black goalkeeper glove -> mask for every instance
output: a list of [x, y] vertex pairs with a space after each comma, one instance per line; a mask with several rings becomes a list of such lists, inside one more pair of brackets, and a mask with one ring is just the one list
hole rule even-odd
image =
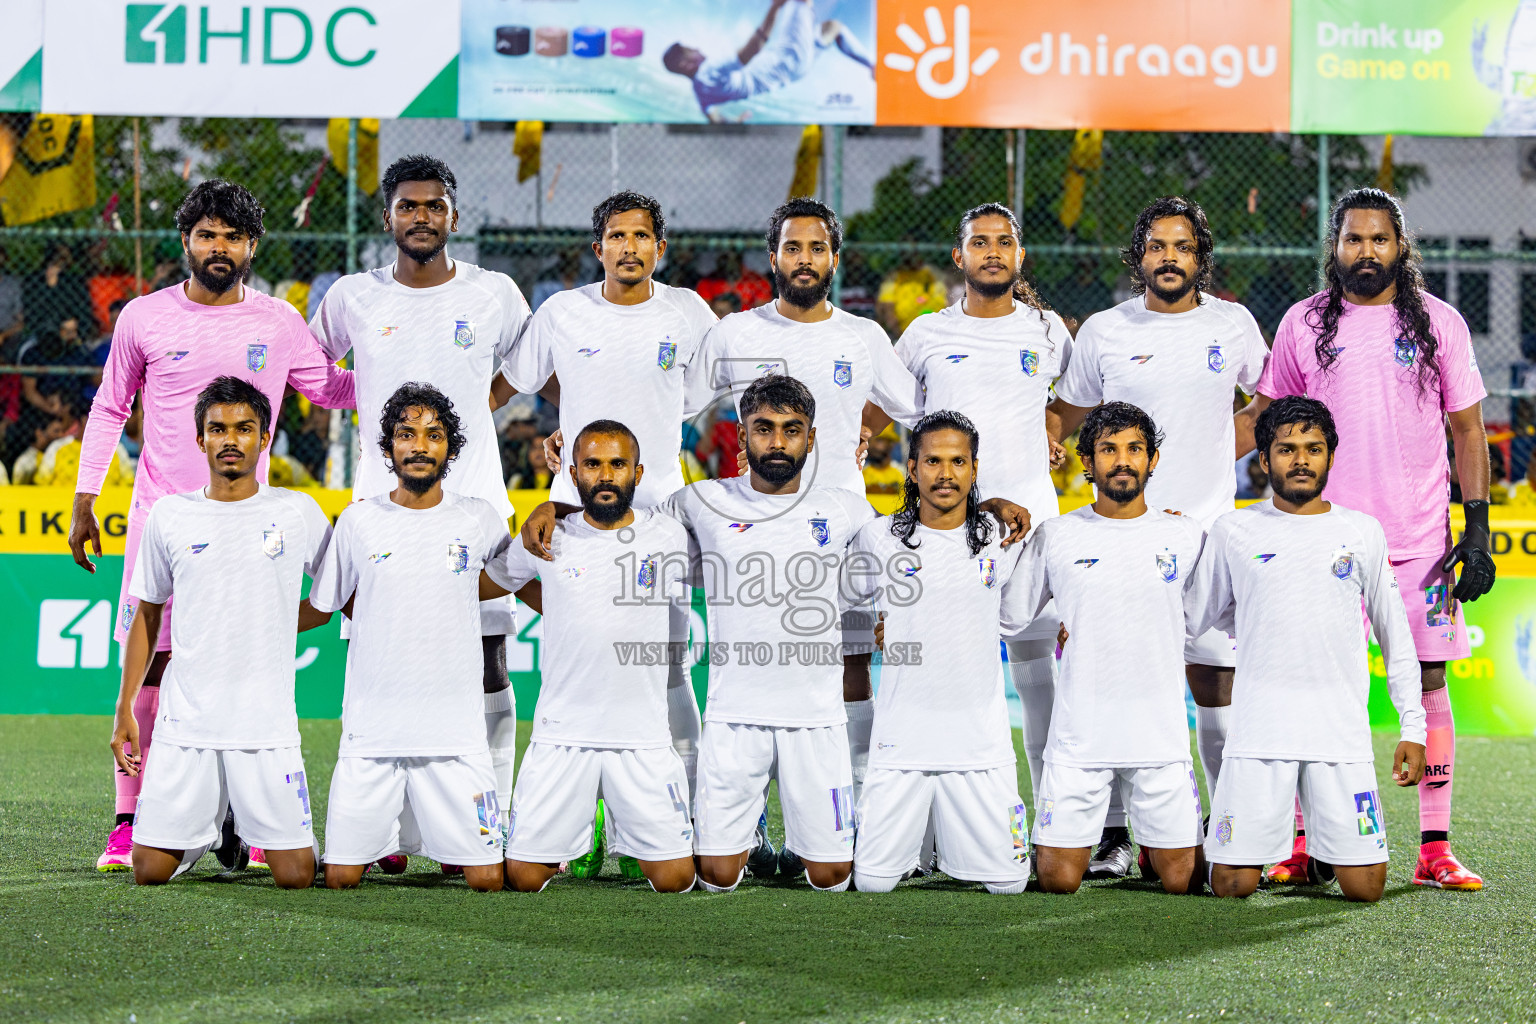
[[1452, 595], [1457, 602], [1470, 602], [1489, 592], [1495, 582], [1496, 568], [1491, 554], [1488, 503], [1482, 499], [1463, 503], [1465, 523], [1463, 537], [1453, 548], [1441, 564], [1442, 571], [1452, 572], [1459, 562], [1462, 566], [1460, 577], [1456, 583]]

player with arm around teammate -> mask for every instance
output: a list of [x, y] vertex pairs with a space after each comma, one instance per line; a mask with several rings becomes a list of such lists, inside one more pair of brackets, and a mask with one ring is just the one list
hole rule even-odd
[[1166, 892], [1181, 894], [1198, 890], [1201, 805], [1190, 756], [1183, 690], [1184, 590], [1200, 555], [1202, 531], [1196, 520], [1147, 507], [1144, 488], [1158, 466], [1161, 436], [1149, 415], [1128, 403], [1112, 402], [1093, 408], [1081, 426], [1077, 451], [1096, 487], [1096, 502], [1043, 524], [1030, 541], [1013, 587], [1004, 599], [1004, 617], [1028, 621], [1052, 598], [1071, 639], [1064, 649], [1036, 803], [1033, 836], [1039, 885], [1045, 892], [1075, 893], [1088, 869], [1093, 844], [1099, 841], [1112, 790], [1118, 789], [1137, 843], [1148, 853], [1143, 870], [1159, 878]]
[[[149, 514], [129, 594], [138, 602], [125, 652], [112, 746], [119, 768], [131, 777], [144, 770], [133, 703], [148, 667], [166, 601], [174, 591], [182, 600], [172, 628], [172, 658], [164, 677], [153, 772], [146, 776], [138, 801], [132, 865], [136, 884], [160, 884], [189, 869], [217, 840], [230, 807], [240, 839], [265, 851], [275, 884], [284, 888], [308, 888], [316, 872], [309, 786], [303, 760], [294, 699], [296, 633], [330, 620], [299, 599], [303, 576], [315, 574], [330, 537], [330, 522], [308, 494], [263, 486], [257, 471], [270, 436], [271, 403], [255, 385], [228, 375], [216, 379], [199, 394], [194, 412], [198, 444], [206, 454], [210, 480], [205, 488], [160, 499]], [[221, 863], [235, 868], [234, 849], [220, 847]], [[224, 843], [239, 842], [226, 832]]]
[[1414, 646], [1381, 526], [1373, 517], [1322, 499], [1339, 438], [1328, 408], [1316, 400], [1294, 396], [1275, 401], [1255, 424], [1259, 457], [1274, 490], [1273, 498], [1221, 516], [1213, 526], [1188, 596], [1190, 620], [1202, 626], [1234, 624], [1242, 637], [1233, 689], [1233, 719], [1224, 768], [1213, 798], [1205, 851], [1215, 895], [1245, 897], [1258, 887], [1264, 866], [1290, 854], [1294, 799], [1298, 793], [1309, 831], [1308, 881], [1326, 882], [1335, 877], [1346, 899], [1374, 902], [1383, 894], [1388, 856], [1383, 811], [1374, 771], [1368, 706], [1369, 676], [1366, 629], [1359, 617], [1362, 604], [1382, 651], [1391, 699], [1399, 714], [1401, 734], [1390, 772], [1396, 785], [1417, 784], [1425, 765], [1425, 725]]

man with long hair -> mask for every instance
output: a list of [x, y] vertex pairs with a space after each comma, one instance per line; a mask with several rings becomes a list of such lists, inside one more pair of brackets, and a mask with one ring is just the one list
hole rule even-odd
[[[1390, 194], [1370, 187], [1346, 192], [1333, 207], [1324, 264], [1327, 289], [1291, 306], [1277, 330], [1272, 359], [1261, 381], [1254, 406], [1261, 410], [1274, 398], [1303, 394], [1326, 402], [1338, 422], [1339, 445], [1326, 497], [1377, 518], [1385, 531], [1391, 562], [1398, 578], [1420, 664], [1423, 706], [1428, 726], [1427, 767], [1419, 783], [1421, 848], [1415, 884], [1475, 891], [1483, 880], [1460, 863], [1448, 847], [1454, 758], [1454, 725], [1446, 685], [1446, 663], [1469, 656], [1470, 646], [1460, 605], [1487, 593], [1496, 578], [1488, 527], [1489, 457], [1480, 403], [1486, 396], [1466, 322], [1454, 308], [1426, 291], [1420, 255], [1405, 227], [1401, 208]], [[1453, 436], [1465, 518], [1465, 533], [1453, 543], [1449, 515], [1450, 471], [1444, 438], [1447, 422]], [[1292, 858], [1270, 870], [1274, 881], [1306, 878], [1305, 833], [1297, 836]]]

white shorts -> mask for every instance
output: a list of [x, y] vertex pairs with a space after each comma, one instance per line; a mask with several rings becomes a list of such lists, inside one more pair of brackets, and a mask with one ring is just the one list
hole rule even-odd
[[1186, 638], [1184, 650], [1185, 663], [1228, 668], [1236, 668], [1236, 643], [1232, 636], [1219, 629], [1213, 628], [1197, 638]]
[[236, 831], [249, 844], [263, 849], [290, 850], [313, 847], [313, 835], [310, 794], [300, 746], [239, 750], [184, 747], [162, 739], [151, 744], [134, 822], [135, 843], [170, 850], [191, 850], [210, 845], [217, 839], [228, 808], [233, 807]]
[[852, 771], [845, 726], [787, 728], [707, 721], [703, 727], [697, 767], [695, 806], [697, 854], [705, 856], [730, 856], [751, 849], [755, 828], [765, 806], [770, 778], [776, 778], [786, 833], [785, 845], [804, 860], [822, 863], [841, 863], [853, 860], [856, 810], [854, 805]]
[[1103, 832], [1112, 785], [1119, 787], [1136, 843], [1151, 848], [1178, 849], [1198, 846], [1202, 839], [1201, 804], [1191, 762], [1183, 761], [1154, 766], [1087, 768], [1064, 766], [1047, 760], [1044, 764], [1032, 838], [1035, 844], [1066, 849], [1096, 846]]
[[503, 822], [496, 795], [496, 781], [489, 753], [451, 757], [380, 758], [340, 756], [330, 784], [324, 862], [345, 865], [367, 864], [395, 853], [418, 854], [448, 865], [468, 866], [498, 864], [502, 860]]
[[[481, 636], [494, 636], [515, 635], [517, 631], [514, 611], [515, 607], [514, 596], [509, 594], [502, 597], [479, 602], [481, 629]], [[345, 615], [341, 616], [340, 632], [341, 639], [348, 640], [352, 638], [350, 618]]]
[[1025, 806], [1019, 793], [1016, 765], [989, 769], [968, 771], [926, 771], [871, 768], [866, 775], [861, 796], [859, 831], [855, 854], [855, 870], [860, 874], [882, 878], [897, 878], [918, 866], [931, 813], [941, 871], [953, 877], [974, 882], [1010, 884], [1027, 879], [1030, 868], [1026, 838]]
[[1336, 763], [1227, 757], [1223, 762], [1212, 806], [1210, 833], [1204, 844], [1207, 861], [1230, 866], [1268, 865], [1285, 860], [1292, 852], [1295, 798], [1299, 794], [1306, 826], [1308, 853], [1329, 864], [1352, 866], [1383, 863], [1389, 860], [1383, 814], [1373, 762]]
[[506, 858], [529, 863], [556, 863], [572, 860], [586, 853], [591, 846], [595, 803], [600, 796], [605, 801], [605, 828], [608, 848], [614, 853], [646, 861], [665, 861], [692, 857], [693, 835], [685, 769], [672, 746], [650, 749], [605, 749], [534, 743], [528, 746], [516, 780]]

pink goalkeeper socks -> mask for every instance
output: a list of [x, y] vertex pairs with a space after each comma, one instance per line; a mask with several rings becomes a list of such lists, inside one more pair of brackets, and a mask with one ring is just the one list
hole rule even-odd
[[160, 690], [159, 686], [143, 686], [135, 699], [133, 713], [138, 725], [141, 758], [139, 775], [130, 777], [114, 767], [114, 774], [116, 794], [115, 814], [134, 814], [142, 783], [144, 759], [151, 743], [155, 722], [157, 718]]
[[1422, 693], [1422, 704], [1426, 713], [1427, 736], [1425, 773], [1419, 784], [1421, 830], [1427, 832], [1449, 832], [1452, 797], [1455, 742], [1453, 717], [1446, 687]]

